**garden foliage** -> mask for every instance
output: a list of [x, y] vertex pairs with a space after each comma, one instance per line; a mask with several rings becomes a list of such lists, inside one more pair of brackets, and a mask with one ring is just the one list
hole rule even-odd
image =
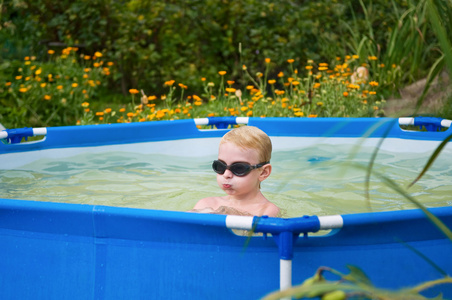
[[[0, 61], [0, 82], [11, 86], [0, 86], [0, 123], [7, 122], [15, 126], [32, 125], [68, 125], [80, 120], [80, 113], [57, 107], [36, 108], [37, 102], [16, 91], [32, 88], [29, 83], [15, 81], [15, 77], [23, 75], [17, 70], [24, 69], [24, 57], [32, 58], [40, 64], [56, 64], [56, 57], [49, 54], [49, 50], [59, 54], [66, 49], [75, 49], [76, 54], [66, 71], [77, 75], [64, 74], [62, 78], [69, 77], [67, 85], [78, 84], [84, 95], [71, 105], [73, 111], [85, 100], [105, 99], [112, 94], [129, 95], [130, 90], [142, 90], [148, 95], [167, 96], [169, 81], [185, 86], [182, 96], [199, 95], [207, 90], [206, 83], [214, 82], [216, 89], [227, 82], [219, 82], [218, 71], [228, 72], [225, 80], [234, 81], [234, 87], [243, 90], [265, 70], [265, 79], [277, 79], [280, 72], [287, 74], [288, 60], [293, 60], [290, 67], [292, 71], [303, 70], [311, 60], [316, 68], [321, 63], [336, 65], [348, 55], [356, 55], [355, 67], [364, 64], [371, 70], [371, 78], [379, 84], [378, 99], [384, 99], [396, 92], [400, 86], [424, 76], [441, 56], [436, 37], [431, 31], [426, 12], [426, 1], [378, 0], [370, 2], [359, 0], [284, 1], [256, 0], [229, 1], [203, 0], [172, 1], [150, 0], [103, 0], [85, 1], [14, 0], [1, 3], [0, 41], [3, 46]], [[95, 53], [102, 53], [102, 63], [111, 62], [111, 66], [101, 65], [99, 75], [104, 75], [101, 68], [108, 67], [108, 75], [93, 80], [102, 83], [92, 90], [82, 89], [79, 80], [87, 66], [86, 56], [95, 57]], [[362, 116], [349, 112], [336, 115], [336, 109], [331, 108], [326, 116]], [[272, 87], [264, 83], [265, 90], [260, 91], [264, 96], [272, 91]], [[315, 110], [305, 110], [302, 115], [317, 114]], [[40, 116], [40, 111], [48, 109], [46, 116]], [[271, 58], [270, 69], [264, 62]], [[449, 4], [445, 1], [438, 1], [443, 3], [447, 9]], [[327, 103], [318, 99], [312, 103]], [[16, 93], [10, 93], [14, 85]], [[46, 96], [38, 94], [35, 99]], [[370, 56], [378, 59], [369, 61]]]

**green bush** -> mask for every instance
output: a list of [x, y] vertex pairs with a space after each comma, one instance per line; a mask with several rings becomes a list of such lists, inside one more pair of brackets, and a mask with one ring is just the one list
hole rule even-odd
[[[161, 90], [165, 81], [173, 79], [186, 85], [193, 92], [202, 88], [199, 77], [213, 77], [220, 70], [227, 70], [235, 81], [241, 78], [239, 65], [246, 64], [250, 70], [256, 70], [267, 56], [280, 66], [288, 59], [295, 59], [295, 63], [304, 64], [309, 59], [331, 63], [337, 56], [342, 57], [353, 52], [363, 57], [370, 55], [384, 56], [387, 51], [387, 42], [393, 32], [397, 30], [402, 15], [414, 6], [406, 1], [376, 1], [366, 6], [360, 1], [339, 1], [327, 0], [306, 2], [257, 0], [229, 1], [204, 0], [164, 1], [159, 0], [129, 1], [106, 0], [86, 1], [68, 1], [28, 0], [4, 3], [2, 19], [10, 23], [9, 28], [14, 28], [15, 35], [8, 35], [6, 31], [0, 34], [10, 50], [22, 47], [28, 50], [27, 55], [34, 55], [40, 58], [45, 57], [48, 45], [57, 42], [71, 46], [78, 45], [81, 52], [92, 53], [99, 51], [117, 63], [118, 71], [109, 84], [113, 88], [126, 94], [129, 89], [140, 87], [151, 90]], [[433, 37], [415, 22], [411, 34], [417, 34], [418, 26], [423, 35], [424, 42], [429, 42]], [[414, 56], [406, 55], [403, 59], [396, 57], [396, 64], [410, 64], [412, 60], [421, 61]], [[420, 54], [426, 67], [432, 60], [424, 53], [429, 49], [420, 48]], [[419, 23], [425, 20], [415, 10], [406, 21], [411, 23], [416, 15]], [[371, 44], [373, 50], [360, 44], [365, 39]], [[241, 56], [237, 48], [240, 42], [242, 46]], [[274, 69], [275, 75], [281, 70]]]

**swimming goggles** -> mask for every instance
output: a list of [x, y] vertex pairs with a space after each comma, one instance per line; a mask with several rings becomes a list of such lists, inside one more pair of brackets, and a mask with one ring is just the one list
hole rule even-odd
[[251, 172], [254, 168], [255, 169], [259, 168], [269, 163], [269, 162], [260, 163], [256, 165], [251, 165], [247, 163], [241, 162], [234, 163], [230, 165], [228, 165], [223, 162], [219, 160], [214, 160], [212, 166], [213, 170], [217, 173], [221, 175], [224, 174], [227, 169], [229, 169], [234, 175], [239, 176], [244, 176]]

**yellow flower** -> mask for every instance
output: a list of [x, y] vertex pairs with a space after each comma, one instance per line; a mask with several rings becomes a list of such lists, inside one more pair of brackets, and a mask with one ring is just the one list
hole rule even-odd
[[36, 76], [37, 75], [40, 75], [42, 73], [42, 69], [40, 67], [39, 69], [35, 71]]
[[374, 87], [378, 86], [379, 84], [379, 83], [375, 81], [373, 81], [369, 82], [370, 85]]
[[306, 70], [310, 70], [313, 69], [313, 66], [306, 66], [305, 68]]
[[167, 81], [163, 84], [167, 86], [172, 86], [174, 84], [175, 80], [170, 80], [168, 81]]
[[368, 59], [371, 60], [376, 60], [379, 59], [375, 56], [369, 56]]
[[48, 50], [48, 52], [47, 53], [51, 55], [55, 53], [55, 51], [53, 50]]
[[125, 108], [121, 108], [120, 107], [119, 112], [124, 112], [127, 110]]
[[349, 95], [349, 94], [346, 90], [344, 93], [343, 91], [343, 96], [346, 97], [350, 96]]
[[319, 83], [315, 83], [313, 86], [314, 89], [316, 89], [320, 87], [322, 85]]
[[40, 84], [41, 88], [42, 88], [46, 87], [46, 83], [42, 83]]
[[154, 95], [150, 96], [148, 96], [148, 100], [151, 101], [153, 101], [157, 99], [158, 98]]
[[181, 83], [178, 84], [180, 88], [181, 87], [182, 89], [186, 89], [189, 88], [185, 85]]
[[300, 82], [298, 81], [294, 81], [296, 80], [292, 81], [292, 85], [294, 85], [295, 86], [300, 84]]
[[100, 52], [95, 52], [94, 56], [99, 57], [99, 58], [102, 57], [102, 53]]
[[275, 84], [276, 82], [277, 81], [273, 79], [269, 79], [271, 80], [268, 80], [268, 83], [271, 85]]
[[22, 76], [20, 75], [18, 76], [16, 76], [15, 79], [18, 80], [22, 79]]
[[236, 91], [236, 89], [234, 88], [226, 88], [225, 91], [229, 93], [235, 93]]
[[218, 74], [222, 76], [224, 76], [226, 73], [226, 71], [219, 71]]
[[300, 117], [304, 116], [304, 113], [302, 112], [295, 112], [294, 115]]
[[95, 115], [98, 116], [103, 116], [104, 114], [104, 112], [96, 112]]
[[284, 75], [285, 74], [281, 71], [282, 72], [279, 72], [277, 76], [279, 77], [283, 77]]
[[271, 62], [271, 59], [269, 58], [265, 58], [265, 63], [267, 63], [267, 64]]
[[236, 81], [228, 80], [227, 83], [229, 85], [233, 85], [235, 82]]
[[12, 83], [11, 82], [7, 82], [6, 81], [5, 86], [11, 86]]
[[242, 68], [242, 70], [247, 70], [246, 64], [245, 66], [243, 63]]
[[131, 118], [134, 117], [134, 113], [130, 112], [128, 114], [127, 112], [127, 117]]
[[46, 101], [51, 100], [51, 96], [49, 95], [44, 95], [44, 100], [48, 100]]
[[100, 65], [100, 64], [96, 62], [96, 63], [93, 64], [94, 67], [99, 67]]
[[72, 83], [72, 87], [75, 88], [79, 85], [76, 83]]
[[353, 89], [358, 89], [356, 90], [360, 89], [360, 86], [356, 84], [350, 84], [346, 87]]
[[358, 59], [359, 57], [359, 55], [352, 55], [353, 60], [354, 59]]
[[248, 111], [246, 115], [249, 117], [253, 115], [253, 113], [251, 109], [250, 111]]
[[289, 59], [286, 61], [290, 64], [292, 64], [294, 61], [294, 59]]
[[85, 60], [89, 60], [91, 57], [87, 55], [85, 55], [84, 58]]
[[242, 108], [241, 106], [241, 111], [245, 111], [248, 110], [248, 107], [244, 106]]
[[370, 91], [369, 94], [372, 95], [376, 95], [376, 92], [374, 91]]
[[317, 102], [317, 106], [323, 106], [323, 102]]
[[109, 113], [113, 110], [110, 108], [106, 108], [104, 111], [104, 113]]
[[322, 67], [328, 67], [328, 64], [326, 63], [319, 63], [319, 66]]
[[129, 89], [129, 93], [133, 94], [137, 94], [140, 92], [136, 89]]
[[58, 85], [57, 88], [59, 90], [63, 89], [63, 86], [62, 85]]
[[249, 85], [245, 88], [248, 90], [250, 90], [254, 89], [254, 86], [253, 85]]
[[88, 108], [89, 104], [88, 102], [83, 102], [81, 105], [81, 106], [86, 108], [87, 106]]
[[315, 114], [312, 114], [308, 115], [308, 118], [315, 118], [318, 116]]
[[328, 67], [319, 67], [318, 69], [319, 71], [323, 71], [328, 70]]

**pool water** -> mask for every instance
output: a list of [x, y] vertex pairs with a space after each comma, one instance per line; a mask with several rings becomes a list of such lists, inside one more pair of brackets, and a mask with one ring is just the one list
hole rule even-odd
[[[216, 154], [212, 154], [191, 157], [168, 154], [147, 154], [124, 151], [108, 151], [101, 153], [83, 153], [61, 158], [42, 158], [8, 170], [0, 170], [0, 198], [116, 206], [152, 209], [184, 211], [191, 209], [200, 198], [223, 194], [216, 182], [216, 175], [211, 168], [211, 161], [216, 158]], [[366, 166], [373, 152], [373, 147], [361, 147], [355, 153], [353, 145], [318, 144], [314, 146], [288, 150], [274, 150], [272, 157], [273, 173], [262, 185], [263, 194], [282, 209], [283, 217], [294, 217], [304, 215], [322, 215], [394, 210], [414, 208], [414, 205], [373, 176], [370, 182], [370, 203], [365, 198], [365, 171], [347, 164], [351, 162]], [[452, 164], [450, 164], [450, 153], [446, 152], [440, 155], [425, 176], [417, 184], [406, 190], [409, 194], [428, 207], [452, 205]], [[374, 169], [395, 181], [399, 185], [406, 188], [423, 168], [431, 152], [411, 153], [392, 152], [380, 150], [374, 165]]]

